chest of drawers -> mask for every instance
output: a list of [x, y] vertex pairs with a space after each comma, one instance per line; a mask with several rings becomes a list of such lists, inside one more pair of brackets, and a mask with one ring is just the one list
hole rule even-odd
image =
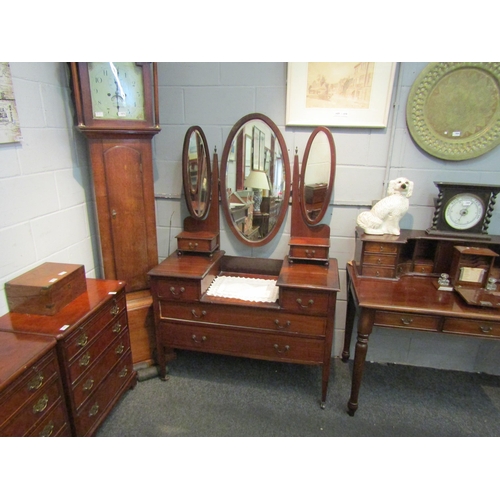
[[63, 390], [54, 339], [35, 335], [0, 332], [0, 437], [43, 436], [71, 436], [71, 430]]
[[92, 436], [124, 392], [136, 384], [136, 374], [133, 369], [126, 306], [125, 283], [120, 281], [87, 279], [87, 291], [81, 295], [53, 316], [45, 316], [11, 313], [0, 317], [0, 330], [15, 332], [25, 332], [34, 333], [54, 339], [56, 343], [57, 354], [73, 435], [78, 436]]
[[[322, 391], [321, 406], [325, 403], [328, 385], [336, 301], [336, 296], [339, 286], [337, 262], [331, 258], [329, 267], [305, 263], [291, 263], [286, 260], [256, 259], [224, 256], [224, 252], [218, 251], [212, 257], [200, 255], [173, 254], [150, 272], [155, 316], [155, 326], [160, 376], [165, 379], [166, 372], [165, 350], [184, 349], [275, 361], [318, 365], [322, 367]], [[223, 275], [275, 279], [279, 290], [279, 299], [275, 303], [252, 302], [245, 300], [208, 296], [207, 291], [214, 278]]]

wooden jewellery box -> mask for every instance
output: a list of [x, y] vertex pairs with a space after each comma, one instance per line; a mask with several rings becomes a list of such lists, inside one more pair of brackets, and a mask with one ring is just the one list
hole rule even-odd
[[5, 284], [5, 291], [10, 312], [27, 314], [54, 315], [80, 295], [86, 291], [87, 288], [84, 265], [46, 262], [28, 272], [17, 277]]

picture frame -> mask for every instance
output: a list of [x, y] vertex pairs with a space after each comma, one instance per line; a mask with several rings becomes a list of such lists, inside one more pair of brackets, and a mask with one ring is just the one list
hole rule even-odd
[[350, 63], [346, 62], [307, 62], [303, 63], [288, 62], [287, 72], [286, 125], [305, 126], [314, 126], [382, 128], [387, 127], [396, 71], [397, 63], [391, 62]]

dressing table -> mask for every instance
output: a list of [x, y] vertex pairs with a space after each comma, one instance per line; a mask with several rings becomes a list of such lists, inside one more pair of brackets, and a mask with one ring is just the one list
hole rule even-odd
[[[217, 153], [211, 166], [207, 153], [206, 138], [197, 126], [187, 131], [183, 155], [184, 191], [190, 215], [184, 222], [184, 230], [178, 238], [178, 250], [149, 272], [153, 301], [157, 350], [160, 378], [166, 379], [166, 352], [172, 349], [183, 349], [282, 362], [316, 365], [322, 368], [321, 407], [325, 405], [328, 385], [337, 293], [340, 289], [337, 261], [323, 254], [321, 260], [311, 257], [313, 250], [324, 247], [324, 241], [329, 239], [329, 226], [319, 224], [327, 209], [335, 175], [335, 147], [328, 128], [312, 134], [306, 148], [302, 170], [309, 169], [307, 159], [322, 166], [318, 175], [326, 175], [327, 194], [321, 207], [316, 207], [314, 218], [308, 217], [305, 201], [305, 187], [300, 177], [298, 155], [294, 157], [291, 239], [290, 254], [282, 259], [268, 259], [226, 255], [219, 242], [219, 178]], [[289, 205], [291, 178], [286, 145], [278, 127], [266, 115], [252, 114], [244, 117], [236, 123], [228, 137], [221, 160], [220, 199], [228, 225], [236, 238], [248, 246], [261, 246], [271, 241], [280, 229]], [[248, 179], [252, 172], [264, 173], [268, 180], [263, 189], [250, 187]], [[297, 238], [307, 240], [309, 254], [303, 252], [297, 257], [293, 243]], [[255, 213], [264, 214], [266, 210], [273, 222], [263, 228], [262, 217], [253, 217]], [[325, 142], [328, 146], [326, 161], [312, 160], [324, 151]], [[258, 201], [260, 210], [254, 212], [254, 206]], [[207, 202], [202, 204], [197, 202], [202, 198]]]

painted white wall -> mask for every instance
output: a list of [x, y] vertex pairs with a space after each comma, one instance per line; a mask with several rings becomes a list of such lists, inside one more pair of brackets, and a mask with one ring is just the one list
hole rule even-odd
[[[11, 67], [23, 138], [21, 143], [0, 145], [0, 282], [2, 289], [5, 282], [45, 261], [54, 261], [84, 264], [88, 277], [102, 277], [93, 199], [85, 140], [74, 127], [67, 66], [63, 63], [13, 63]], [[184, 134], [191, 125], [200, 125], [205, 132], [210, 150], [216, 147], [220, 156], [232, 125], [243, 116], [252, 112], [261, 112], [273, 119], [283, 133], [291, 156], [297, 147], [301, 157], [312, 127], [285, 127], [286, 87], [286, 62], [250, 63], [163, 63], [159, 64], [161, 132], [153, 139], [159, 261], [176, 249], [175, 237], [181, 230], [183, 220], [188, 214], [182, 198], [181, 154]], [[500, 184], [500, 147], [472, 161], [448, 162], [431, 157], [418, 148], [411, 139], [405, 124], [405, 105], [412, 83], [427, 63], [401, 63], [394, 93], [388, 128], [384, 129], [331, 129], [336, 143], [338, 167], [332, 203], [325, 219], [331, 226], [331, 258], [338, 258], [342, 289], [338, 299], [333, 354], [338, 356], [342, 347], [346, 304], [345, 297], [345, 264], [354, 256], [354, 230], [357, 214], [384, 194], [384, 180], [404, 175], [414, 181], [415, 188], [408, 213], [400, 224], [405, 229], [424, 229], [429, 227], [433, 211], [433, 198], [437, 195], [434, 180]], [[467, 339], [454, 336], [377, 328], [371, 336], [367, 357], [370, 361], [404, 363], [423, 366], [500, 374], [500, 343], [486, 340]], [[221, 212], [221, 247], [229, 254], [234, 254], [282, 258], [288, 251], [290, 220], [288, 216], [278, 238], [267, 246], [251, 249], [238, 242], [228, 228]], [[500, 234], [500, 211], [496, 210], [490, 225], [491, 234]], [[3, 289], [0, 295], [0, 315], [8, 311]]]

